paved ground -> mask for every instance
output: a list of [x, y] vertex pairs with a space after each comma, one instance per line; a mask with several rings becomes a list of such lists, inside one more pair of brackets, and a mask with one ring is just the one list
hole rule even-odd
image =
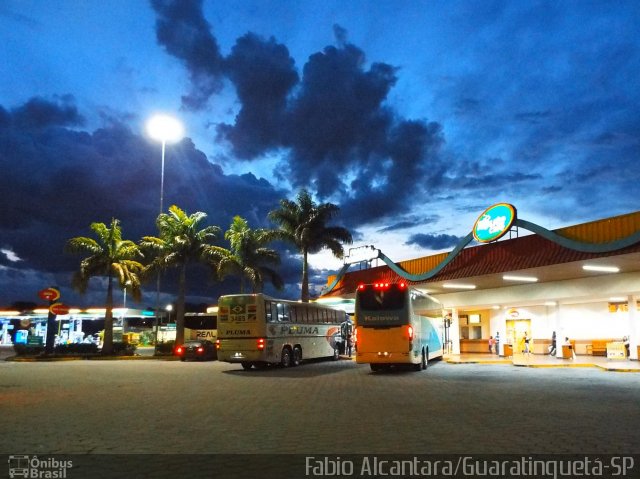
[[[254, 478], [273, 465], [287, 471], [281, 461], [293, 461], [293, 477], [304, 476], [303, 456], [280, 456], [276, 464], [266, 455], [266, 465], [257, 459], [238, 458], [237, 453], [334, 455], [361, 454], [640, 454], [640, 374], [607, 371], [597, 368], [526, 368], [505, 364], [455, 364], [437, 361], [425, 372], [371, 373], [368, 367], [346, 360], [305, 364], [299, 368], [243, 371], [239, 366], [216, 362], [199, 363], [156, 360], [132, 361], [81, 361], [22, 363], [0, 361], [0, 400], [2, 416], [0, 455], [32, 455], [91, 454], [73, 457], [75, 469], [65, 477], [198, 477], [237, 477], [233, 475], [196, 475], [192, 464], [225, 459]], [[206, 456], [139, 456], [131, 454], [223, 454], [213, 459]], [[92, 457], [102, 462], [100, 467], [89, 461], [83, 470], [78, 461]], [[144, 473], [131, 474], [133, 467], [143, 467]], [[107, 465], [125, 467], [113, 473]]]
[[534, 369], [501, 365], [449, 364], [441, 362], [420, 373], [371, 374], [368, 367], [346, 361], [315, 363], [298, 368], [245, 372], [238, 366], [215, 362], [187, 363], [164, 361], [78, 361], [43, 363], [0, 362], [0, 395], [3, 415], [0, 453], [179, 453], [236, 453], [240, 452], [289, 453], [609, 453], [640, 453], [640, 407], [640, 375], [587, 369]]

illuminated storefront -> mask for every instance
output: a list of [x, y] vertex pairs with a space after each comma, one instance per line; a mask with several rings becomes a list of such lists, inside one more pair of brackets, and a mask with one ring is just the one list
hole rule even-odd
[[[450, 252], [394, 263], [379, 250], [368, 246], [369, 257], [350, 262], [335, 276], [329, 278], [321, 301], [334, 301], [352, 298], [359, 283], [409, 281], [412, 286], [433, 296], [442, 302], [451, 325], [448, 332], [449, 345], [453, 354], [472, 352], [488, 353], [488, 341], [491, 336], [500, 338], [500, 354], [522, 351], [525, 333], [531, 338], [531, 349], [534, 354], [547, 354], [555, 331], [558, 356], [562, 354], [561, 344], [569, 337], [579, 355], [606, 354], [606, 344], [629, 337], [630, 357], [637, 360], [638, 336], [640, 332], [638, 306], [640, 295], [640, 211], [550, 231], [540, 226], [517, 217], [516, 209], [511, 205], [502, 203], [488, 208], [479, 216], [470, 233]], [[370, 263], [373, 258], [385, 265], [351, 271]]]
[[[48, 312], [48, 308], [40, 308], [30, 311], [22, 311], [0, 310], [0, 345], [10, 345], [14, 343], [39, 345], [44, 344], [46, 336]], [[56, 316], [56, 344], [63, 344], [89, 342], [97, 342], [97, 334], [104, 329], [105, 308], [92, 308], [84, 310], [71, 308], [68, 314]], [[113, 308], [114, 326], [114, 339], [122, 342], [124, 327], [127, 333], [134, 334], [146, 330], [152, 331], [155, 318], [153, 311], [124, 308]]]

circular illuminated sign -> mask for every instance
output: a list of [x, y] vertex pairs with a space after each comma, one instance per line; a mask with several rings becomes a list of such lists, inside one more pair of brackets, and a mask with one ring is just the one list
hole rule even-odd
[[479, 216], [474, 225], [473, 232], [474, 237], [478, 242], [485, 243], [497, 240], [508, 232], [516, 218], [516, 210], [514, 206], [506, 203], [498, 203], [488, 208]]
[[38, 295], [41, 299], [51, 301], [55, 301], [60, 298], [60, 292], [58, 289], [54, 288], [49, 288], [41, 290], [38, 294]]
[[50, 306], [50, 312], [56, 315], [65, 315], [69, 314], [69, 308], [68, 306], [61, 303], [56, 303]]

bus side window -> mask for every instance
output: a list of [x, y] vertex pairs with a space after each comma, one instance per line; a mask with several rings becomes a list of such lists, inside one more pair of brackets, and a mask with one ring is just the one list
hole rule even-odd
[[287, 304], [279, 303], [278, 306], [278, 320], [281, 322], [287, 322], [289, 321], [288, 312], [288, 308], [289, 309]]
[[266, 322], [268, 323], [273, 322], [273, 319], [271, 307], [271, 302], [269, 301], [265, 301], [264, 305], [265, 309]]
[[289, 313], [289, 317], [290, 321], [295, 323], [299, 321], [297, 315], [297, 309], [295, 306], [291, 305], [292, 306], [287, 305], [287, 306]]

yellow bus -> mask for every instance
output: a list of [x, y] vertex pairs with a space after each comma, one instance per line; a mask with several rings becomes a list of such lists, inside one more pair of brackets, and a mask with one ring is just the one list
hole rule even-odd
[[381, 283], [362, 284], [357, 287], [355, 304], [356, 328], [356, 363], [369, 364], [372, 371], [407, 365], [418, 371], [426, 369], [430, 360], [443, 357], [442, 343], [443, 317], [441, 304], [433, 298], [408, 287], [406, 283]]
[[327, 358], [339, 359], [340, 325], [348, 318], [345, 312], [316, 304], [277, 299], [261, 294], [239, 294], [220, 297], [218, 304], [218, 335], [216, 343], [219, 361], [241, 364], [244, 369], [259, 368], [269, 365], [296, 366], [306, 359]]

